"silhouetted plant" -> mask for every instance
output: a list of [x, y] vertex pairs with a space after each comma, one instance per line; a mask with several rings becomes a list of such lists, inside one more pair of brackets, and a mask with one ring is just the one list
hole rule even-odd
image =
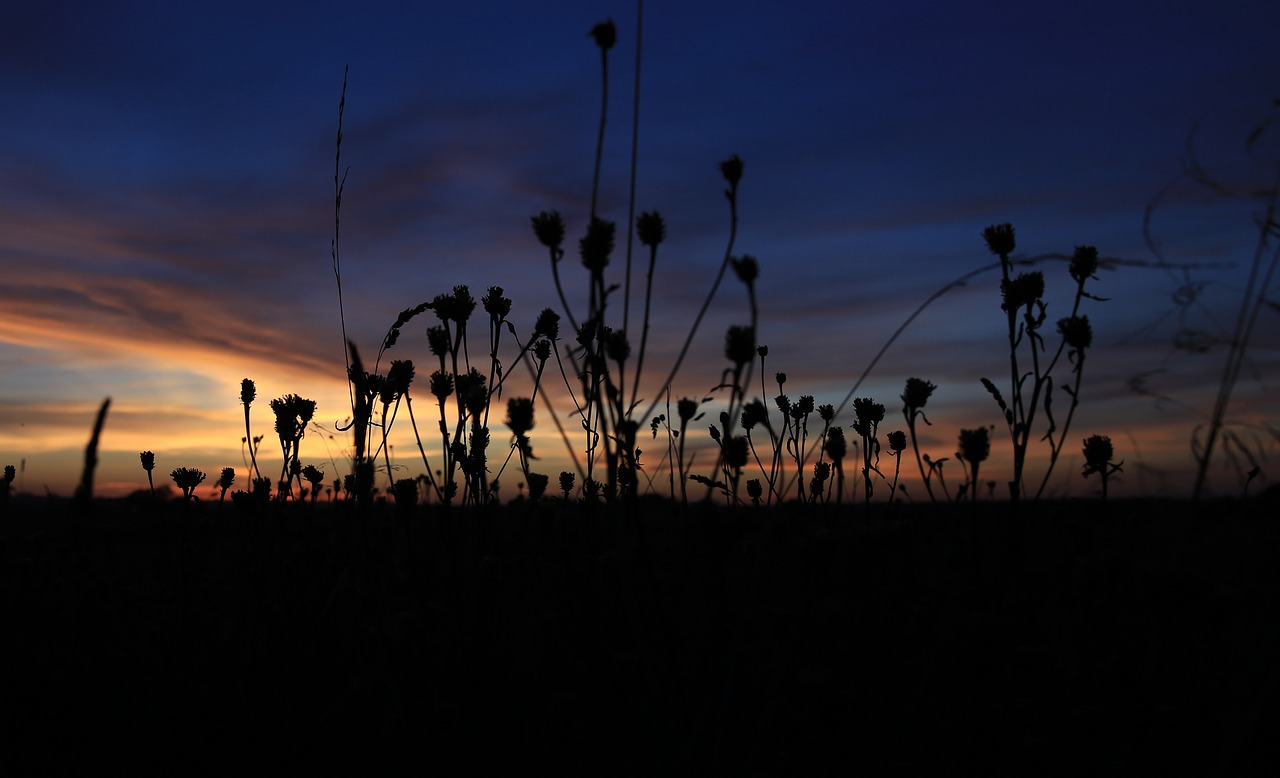
[[862, 444], [863, 462], [862, 472], [865, 492], [865, 504], [869, 507], [873, 491], [872, 473], [883, 476], [878, 467], [880, 447], [878, 440], [878, 425], [884, 418], [886, 410], [884, 405], [875, 402], [869, 398], [858, 398], [854, 400], [855, 421], [852, 428], [860, 436]]
[[16, 477], [16, 468], [12, 465], [5, 465], [3, 472], [3, 478], [0, 482], [0, 509], [7, 508], [8, 501], [10, 496], [11, 486]]
[[894, 475], [890, 491], [889, 504], [892, 505], [898, 489], [901, 465], [901, 454], [906, 448], [906, 433], [900, 430], [887, 433], [886, 439], [890, 453], [894, 458], [895, 462]]
[[256, 462], [256, 454], [257, 444], [260, 439], [252, 436], [250, 420], [250, 407], [256, 396], [256, 387], [254, 381], [248, 378], [243, 378], [241, 386], [241, 402], [244, 408], [245, 424], [245, 443], [248, 444], [253, 477], [262, 477]]
[[[1217, 392], [1207, 425], [1197, 425], [1192, 431], [1192, 449], [1197, 471], [1192, 493], [1193, 499], [1199, 499], [1204, 491], [1213, 454], [1220, 442], [1242, 454], [1245, 462], [1236, 468], [1244, 481], [1253, 480], [1243, 471], [1246, 465], [1253, 471], [1262, 449], [1251, 447], [1238, 437], [1230, 441], [1223, 431], [1232, 424], [1227, 414], [1235, 388], [1244, 367], [1259, 317], [1264, 310], [1280, 307], [1271, 291], [1280, 260], [1274, 240], [1280, 239], [1280, 162], [1261, 158], [1257, 151], [1263, 139], [1276, 139], [1274, 129], [1280, 114], [1274, 114], [1251, 128], [1244, 143], [1245, 150], [1264, 173], [1260, 183], [1243, 186], [1227, 185], [1213, 178], [1198, 160], [1193, 135], [1188, 139], [1183, 175], [1202, 188], [1220, 197], [1252, 203], [1258, 207], [1252, 215], [1256, 235], [1248, 274], [1231, 332], [1222, 334], [1220, 341], [1227, 344], [1228, 351], [1218, 383]], [[1207, 351], [1211, 335], [1202, 332], [1180, 331], [1177, 336], [1183, 341], [1179, 346], [1195, 351]], [[1149, 249], [1166, 265], [1150, 229], [1152, 213], [1159, 200], [1170, 187], [1166, 186], [1148, 206], [1144, 221], [1144, 232]], [[1196, 300], [1203, 285], [1187, 280], [1179, 292], [1187, 306]], [[1272, 107], [1280, 110], [1280, 101], [1273, 101]]]
[[1097, 473], [1101, 481], [1102, 497], [1105, 501], [1108, 494], [1109, 477], [1122, 470], [1123, 461], [1117, 463], [1111, 462], [1114, 455], [1113, 445], [1109, 437], [1101, 435], [1093, 435], [1083, 441], [1083, 452], [1085, 463], [1082, 469], [1082, 476], [1087, 478], [1091, 474]]
[[[1098, 263], [1097, 251], [1093, 247], [1081, 246], [1076, 248], [1068, 271], [1077, 285], [1070, 315], [1058, 322], [1060, 342], [1052, 353], [1041, 331], [1047, 315], [1047, 306], [1043, 301], [1045, 283], [1042, 271], [1021, 272], [1015, 276], [1012, 254], [1016, 247], [1015, 229], [1008, 223], [986, 227], [983, 236], [991, 253], [1000, 258], [1002, 309], [1006, 314], [1010, 369], [1009, 396], [1008, 402], [992, 381], [984, 377], [981, 381], [1001, 410], [1013, 444], [1013, 475], [1010, 484], [1010, 498], [1017, 502], [1025, 493], [1025, 462], [1037, 416], [1043, 410], [1048, 427], [1042, 438], [1050, 445], [1050, 461], [1035, 497], [1040, 497], [1056, 462], [1078, 402], [1085, 354], [1093, 338], [1087, 318], [1078, 314], [1082, 299], [1103, 300], [1084, 290], [1087, 280], [1094, 278]], [[1054, 383], [1052, 373], [1065, 349], [1073, 366], [1074, 384], [1061, 387], [1071, 398], [1071, 405], [1062, 429], [1058, 429], [1052, 411]], [[1024, 370], [1019, 357], [1024, 348], [1030, 359], [1030, 370]], [[977, 483], [970, 479], [970, 498]]]
[[990, 435], [988, 426], [972, 429], [962, 429], [959, 434], [959, 443], [956, 456], [965, 468], [967, 478], [958, 491], [957, 498], [962, 499], [967, 496], [971, 501], [976, 501], [980, 466], [988, 457], [990, 452]]
[[[922, 419], [927, 426], [932, 424], [923, 410], [936, 387], [932, 382], [914, 377], [906, 379], [906, 384], [901, 398], [904, 404], [903, 413], [923, 484], [931, 501], [936, 504], [937, 500], [932, 488], [932, 480], [935, 473], [940, 474], [940, 464], [929, 460], [927, 455], [921, 456], [916, 423]], [[926, 470], [925, 463], [928, 459], [930, 467]], [[945, 485], [940, 483], [943, 487], [945, 494]]]
[[837, 505], [842, 504], [845, 473], [844, 475], [843, 461], [847, 454], [847, 445], [842, 426], [829, 427], [826, 433], [826, 438], [823, 449], [826, 455], [831, 458], [831, 463], [835, 471], [835, 477], [836, 501]]
[[194, 496], [194, 490], [206, 479], [206, 473], [196, 468], [180, 467], [173, 470], [170, 475], [175, 484], [182, 490], [184, 501], [190, 501]]
[[396, 480], [392, 486], [392, 494], [395, 506], [402, 513], [409, 514], [417, 504], [419, 493], [417, 479], [405, 478]]
[[[316, 405], [315, 401], [303, 398], [293, 393], [271, 400], [270, 405], [275, 415], [275, 430], [279, 438], [284, 462], [280, 478], [282, 489], [282, 498], [292, 494], [292, 481], [295, 474], [300, 475], [299, 453], [301, 440], [314, 415]], [[299, 476], [298, 485], [301, 489], [301, 480]]]
[[325, 477], [325, 473], [314, 466], [309, 464], [303, 467], [301, 473], [302, 477], [310, 484], [310, 500], [313, 504], [316, 502], [320, 489]]
[[155, 467], [155, 456], [153, 452], [149, 451], [144, 451], [139, 454], [142, 467], [147, 474], [150, 495], [154, 498], [155, 492], [152, 473]]
[[219, 491], [219, 510], [224, 501], [227, 492], [234, 482], [235, 476], [235, 469], [228, 467], [221, 469], [217, 483]]

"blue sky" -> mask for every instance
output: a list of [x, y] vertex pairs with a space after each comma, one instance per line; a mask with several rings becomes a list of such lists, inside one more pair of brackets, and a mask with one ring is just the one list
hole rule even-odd
[[[600, 97], [599, 53], [585, 32], [606, 17], [617, 23], [600, 205], [604, 216], [625, 223], [637, 12], [632, 2], [362, 4], [230, 3], [202, 8], [160, 3], [34, 4], [8, 12], [0, 47], [6, 106], [0, 144], [0, 458], [24, 463], [24, 489], [69, 492], [96, 404], [112, 396], [103, 454], [103, 488], [124, 491], [139, 486], [138, 450], [156, 450], [161, 468], [240, 466], [238, 382], [252, 376], [262, 398], [293, 392], [316, 398], [327, 424], [347, 415], [332, 263], [334, 141], [343, 67], [350, 67], [342, 163], [350, 167], [341, 217], [348, 334], [372, 351], [398, 312], [458, 285], [506, 287], [519, 322], [556, 303], [545, 253], [529, 233], [529, 215], [558, 208], [576, 237], [586, 224]], [[1202, 163], [1232, 189], [1264, 186], [1277, 144], [1264, 145], [1261, 162], [1245, 155], [1243, 140], [1280, 97], [1280, 65], [1272, 39], [1280, 14], [1272, 3], [917, 3], [650, 3], [645, 5], [636, 209], [662, 211], [669, 229], [656, 272], [654, 378], [665, 371], [722, 258], [729, 220], [716, 163], [734, 153], [745, 159], [737, 249], [760, 260], [761, 338], [795, 390], [837, 403], [893, 330], [932, 292], [990, 259], [980, 235], [987, 224], [1013, 222], [1022, 256], [1070, 252], [1076, 244], [1096, 245], [1103, 256], [1155, 263], [1142, 235], [1144, 209], [1181, 171], [1191, 130]], [[1184, 180], [1167, 190], [1150, 223], [1167, 262], [1206, 265], [1190, 273], [1129, 267], [1103, 274], [1097, 292], [1111, 300], [1088, 309], [1096, 334], [1077, 431], [1110, 433], [1128, 465], [1124, 487], [1134, 493], [1177, 491], [1190, 464], [1190, 434], [1207, 416], [1256, 237], [1251, 203], [1229, 200]], [[859, 390], [898, 411], [902, 380], [913, 374], [935, 381], [933, 450], [950, 454], [956, 429], [1000, 421], [977, 378], [1007, 374], [997, 278], [991, 273], [941, 298], [911, 326]], [[724, 285], [674, 391], [699, 396], [718, 380], [724, 328], [747, 315], [741, 286]], [[1232, 417], [1254, 424], [1275, 420], [1274, 310], [1265, 311]], [[1049, 265], [1050, 318], [1062, 313], [1071, 279]], [[1173, 346], [1178, 329], [1199, 331], [1210, 348], [1200, 355]], [[1088, 495], [1094, 487], [1063, 463], [1060, 492]], [[426, 364], [425, 339], [415, 329], [398, 354]], [[1203, 281], [1196, 305], [1179, 310], [1172, 295]], [[584, 294], [575, 261], [564, 266], [571, 296]], [[991, 469], [1003, 467], [1009, 443], [997, 434]], [[1237, 482], [1223, 469], [1215, 482], [1230, 493]]]

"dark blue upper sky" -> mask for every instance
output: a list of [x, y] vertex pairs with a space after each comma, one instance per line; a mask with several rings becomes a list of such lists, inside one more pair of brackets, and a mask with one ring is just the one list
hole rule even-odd
[[[118, 398], [117, 445], [124, 452], [163, 447], [159, 405], [196, 447], [235, 434], [218, 430], [243, 375], [261, 375], [267, 395], [295, 391], [328, 397], [332, 418], [342, 417], [341, 350], [331, 258], [335, 120], [344, 67], [350, 67], [343, 157], [350, 170], [343, 208], [343, 271], [350, 334], [373, 348], [397, 312], [458, 284], [506, 286], [520, 318], [556, 302], [545, 255], [528, 230], [531, 213], [558, 208], [576, 236], [586, 223], [600, 96], [599, 55], [586, 32], [605, 17], [616, 22], [601, 200], [602, 215], [625, 223], [637, 15], [632, 2], [328, 3], [221, 3], [212, 5], [109, 3], [28, 4], [6, 11], [0, 42], [4, 120], [0, 122], [0, 399], [0, 448], [21, 455], [81, 445], [84, 410], [107, 394]], [[645, 6], [637, 209], [663, 211], [669, 236], [660, 261], [656, 364], [666, 366], [720, 262], [729, 225], [716, 163], [733, 153], [746, 160], [737, 251], [761, 262], [762, 341], [771, 344], [773, 363], [831, 402], [839, 400], [896, 326], [935, 289], [991, 259], [979, 235], [988, 223], [1013, 222], [1026, 257], [1096, 244], [1104, 256], [1154, 262], [1142, 236], [1144, 207], [1179, 174], [1192, 128], [1203, 163], [1229, 186], [1257, 186], [1261, 169], [1243, 153], [1243, 139], [1280, 98], [1280, 62], [1273, 40], [1280, 12], [1271, 2], [1071, 3], [650, 3]], [[1181, 455], [1219, 371], [1221, 348], [1195, 357], [1170, 345], [1180, 327], [1219, 338], [1236, 308], [1252, 248], [1249, 209], [1185, 182], [1169, 190], [1151, 224], [1168, 261], [1233, 265], [1193, 274], [1128, 268], [1102, 277], [1107, 302], [1090, 311], [1100, 345], [1090, 383], [1096, 424]], [[977, 377], [1001, 370], [1001, 321], [995, 277], [985, 276], [941, 299], [907, 332], [861, 391], [895, 401], [905, 375], [925, 375], [940, 385], [938, 414], [948, 426], [996, 422]], [[715, 383], [724, 326], [746, 315], [742, 289], [725, 286], [700, 337], [702, 367], [686, 371], [681, 393], [696, 394]], [[1189, 281], [1206, 280], [1201, 307], [1175, 311], [1171, 296]], [[1161, 405], [1130, 390], [1133, 375], [1162, 369], [1146, 378], [1180, 405]], [[1261, 419], [1275, 410], [1245, 391], [1239, 407]], [[584, 289], [574, 261], [565, 270], [572, 295]], [[1260, 339], [1259, 376], [1272, 354]]]

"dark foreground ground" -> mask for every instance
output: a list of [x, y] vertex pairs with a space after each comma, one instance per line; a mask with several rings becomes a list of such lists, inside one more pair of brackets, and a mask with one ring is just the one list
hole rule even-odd
[[340, 508], [295, 506], [253, 516], [226, 506], [101, 502], [85, 517], [64, 504], [13, 499], [0, 527], [0, 776], [71, 774], [424, 774], [432, 769], [625, 775], [992, 774], [1275, 775], [1280, 761], [1280, 527], [1276, 503], [1072, 502], [1042, 504], [1018, 517], [998, 503], [940, 513], [929, 508], [738, 511], [642, 503], [627, 517], [550, 502], [487, 513], [379, 510], [357, 522]]

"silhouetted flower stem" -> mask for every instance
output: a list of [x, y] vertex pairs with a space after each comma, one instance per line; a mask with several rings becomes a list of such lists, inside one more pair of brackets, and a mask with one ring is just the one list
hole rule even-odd
[[[722, 174], [728, 184], [725, 194], [730, 207], [730, 228], [723, 259], [712, 285], [708, 292], [682, 345], [672, 369], [659, 389], [659, 394], [670, 387], [681, 367], [693, 340], [727, 270], [731, 263], [738, 222], [736, 203], [736, 197], [744, 163], [736, 154], [720, 164]], [[643, 416], [650, 417], [659, 400], [655, 399]]]
[[616, 41], [616, 29], [611, 19], [594, 26], [589, 34], [594, 38], [601, 53], [602, 92], [600, 120], [599, 124], [593, 178], [590, 216], [594, 219], [597, 212], [597, 202], [603, 145], [607, 116], [608, 94], [608, 52]]
[[[1271, 238], [1280, 236], [1280, 223], [1277, 219], [1277, 211], [1280, 204], [1280, 165], [1269, 188], [1263, 191], [1264, 208], [1257, 218], [1258, 234], [1248, 277], [1220, 381], [1206, 440], [1197, 453], [1197, 472], [1192, 498], [1198, 500], [1202, 493], [1214, 447], [1222, 428], [1233, 390], [1246, 359], [1247, 348], [1258, 317], [1264, 306], [1271, 305], [1267, 298], [1280, 258], [1280, 252], [1271, 243]], [[1254, 131], [1249, 144], [1255, 141], [1269, 125], [1264, 123]], [[1269, 253], [1270, 259], [1263, 274], [1261, 265]]]
[[254, 382], [246, 377], [242, 380], [241, 393], [241, 401], [244, 408], [246, 439], [249, 447], [250, 459], [254, 477], [261, 478], [261, 474], [256, 463], [256, 446], [251, 432], [250, 419], [250, 407], [256, 396], [256, 388]]
[[86, 512], [91, 508], [95, 469], [98, 463], [97, 452], [101, 434], [111, 402], [110, 398], [106, 398], [101, 405], [96, 416], [90, 439], [85, 449], [84, 466], [80, 482], [75, 493], [75, 500], [81, 512]]
[[155, 456], [153, 452], [149, 451], [144, 451], [140, 453], [140, 463], [147, 474], [150, 496], [154, 498], [155, 492], [152, 473], [155, 467]]
[[1083, 452], [1085, 463], [1082, 469], [1082, 476], [1086, 478], [1093, 473], [1097, 473], [1101, 479], [1102, 497], [1104, 501], [1107, 497], [1109, 480], [1111, 475], [1122, 471], [1123, 461], [1116, 463], [1112, 462], [1113, 454], [1113, 446], [1109, 437], [1100, 435], [1093, 435], [1083, 441]]
[[[633, 234], [637, 227], [635, 213], [636, 190], [638, 163], [638, 138], [640, 107], [641, 66], [643, 11], [643, 0], [637, 0], [636, 34], [633, 95], [633, 113], [631, 139], [627, 221], [628, 229], [626, 244], [624, 290], [623, 332], [629, 331], [629, 320], [633, 250]], [[651, 251], [649, 281], [651, 287], [653, 258]], [[637, 362], [636, 379], [637, 384], [639, 379], [641, 359]], [[648, 307], [648, 292], [646, 292], [646, 315]], [[636, 397], [636, 390], [633, 389], [632, 397]]]
[[900, 398], [904, 401], [903, 412], [921, 477], [931, 502], [937, 505], [937, 500], [932, 489], [932, 468], [926, 472], [919, 447], [916, 424], [921, 418], [927, 425], [931, 425], [923, 409], [936, 387], [932, 382], [912, 377], [907, 379], [904, 391]]

